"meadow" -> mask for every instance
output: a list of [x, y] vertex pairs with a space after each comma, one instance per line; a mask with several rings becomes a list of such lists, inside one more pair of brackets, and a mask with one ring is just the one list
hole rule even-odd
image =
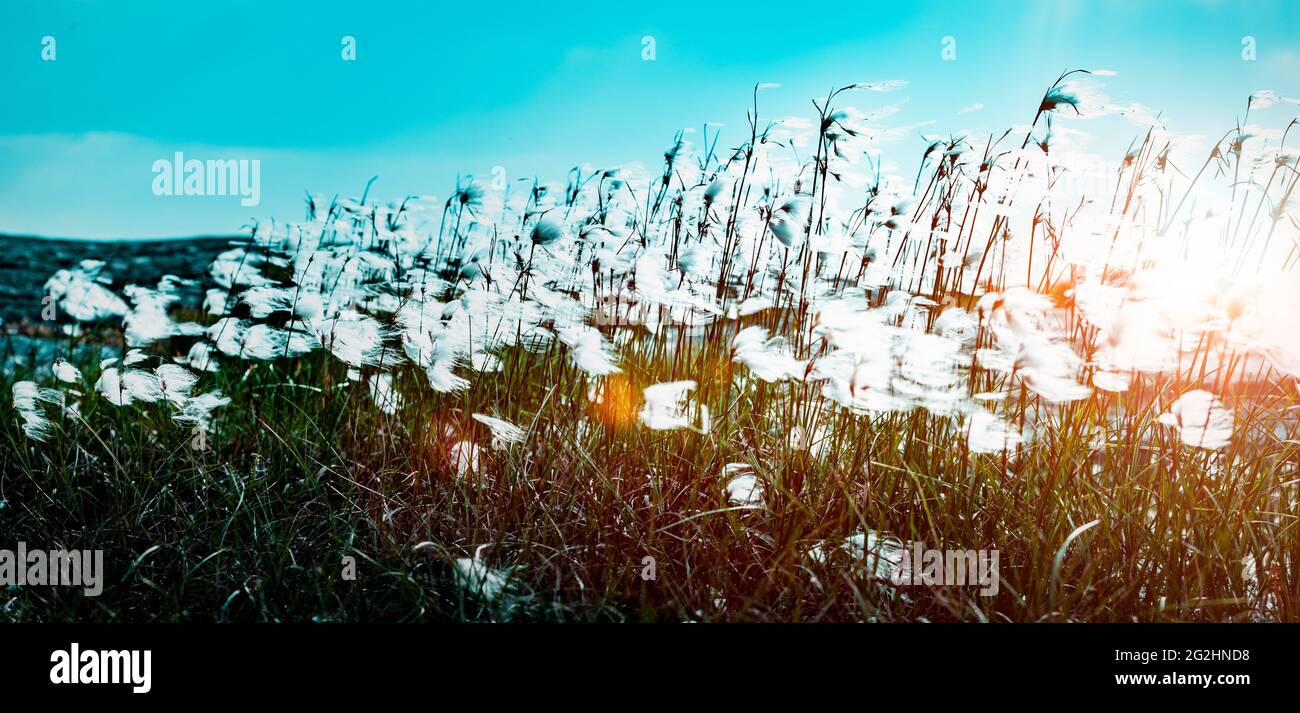
[[[460, 180], [448, 198], [308, 197], [304, 220], [262, 220], [213, 258], [203, 284], [122, 285], [94, 262], [66, 266], [43, 286], [57, 310], [45, 328], [62, 356], [52, 364], [4, 353], [13, 366], [0, 381], [0, 540], [104, 550], [108, 576], [100, 597], [55, 588], [13, 587], [0, 594], [0, 619], [16, 621], [518, 621], [977, 622], [1294, 621], [1300, 618], [1296, 392], [1300, 339], [1288, 322], [1300, 303], [1295, 277], [1297, 152], [1285, 143], [1295, 122], [1268, 125], [1292, 101], [1263, 90], [1244, 98], [1235, 127], [1192, 148], [1143, 116], [1130, 149], [1099, 164], [1077, 147], [1078, 128], [1088, 115], [1144, 113], [1100, 99], [1087, 71], [1060, 76], [1020, 125], [1000, 135], [931, 137], [913, 176], [891, 167], [882, 150], [898, 133], [886, 126], [904, 82], [857, 83], [827, 93], [802, 120], [763, 117], [764, 84], [755, 87], [743, 141], [726, 147], [712, 131], [677, 135], [657, 167], [574, 168], [563, 182]], [[929, 548], [997, 550], [1000, 564], [995, 596], [967, 586], [897, 585], [894, 576], [913, 542]], [[202, 305], [181, 299], [182, 287], [203, 291]]]

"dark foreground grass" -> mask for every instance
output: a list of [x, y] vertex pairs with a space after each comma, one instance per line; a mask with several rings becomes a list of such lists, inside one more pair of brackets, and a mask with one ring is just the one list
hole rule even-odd
[[[593, 408], [586, 378], [555, 353], [507, 353], [504, 370], [457, 396], [424, 390], [420, 372], [397, 370], [396, 384], [408, 397], [399, 413], [387, 417], [326, 353], [273, 363], [234, 363], [200, 383], [231, 395], [199, 451], [191, 428], [173, 423], [161, 405], [119, 408], [92, 394], [83, 401], [81, 418], [63, 417], [50, 444], [28, 441], [14, 418], [0, 420], [0, 528], [5, 546], [104, 549], [107, 570], [103, 595], [90, 599], [74, 588], [12, 587], [3, 593], [2, 618], [15, 621], [431, 621], [443, 620], [648, 621], [715, 620], [772, 621], [1221, 621], [1297, 619], [1297, 586], [1287, 572], [1300, 547], [1293, 517], [1279, 505], [1296, 501], [1295, 436], [1284, 424], [1247, 421], [1232, 446], [1216, 454], [1188, 448], [1143, 409], [1124, 408], [1102, 395], [1037, 415], [1056, 424], [1018, 454], [971, 455], [955, 425], [921, 411], [872, 417], [810, 410], [801, 385], [748, 382], [711, 338], [678, 345], [669, 356], [658, 341], [625, 346], [627, 395], [645, 383], [692, 375], [714, 416], [711, 431], [650, 431], [636, 425], [634, 396]], [[994, 598], [969, 587], [897, 587], [843, 550], [819, 559], [808, 552], [865, 530], [882, 531], [935, 548], [998, 549], [1002, 585]], [[477, 472], [458, 476], [448, 449], [463, 436], [485, 444], [490, 437], [473, 412], [496, 413], [527, 428], [524, 443], [484, 452]], [[726, 462], [749, 462], [767, 485], [767, 507], [759, 511], [728, 505], [721, 471]], [[481, 544], [481, 561], [508, 576], [508, 594], [493, 601], [457, 586], [453, 561], [472, 556]], [[1295, 403], [1290, 385], [1277, 385], [1259, 413], [1283, 413]], [[821, 425], [819, 449], [788, 437], [814, 420]], [[1120, 398], [1138, 401], [1161, 384], [1139, 382]], [[1259, 562], [1254, 581], [1242, 576], [1247, 555]], [[355, 580], [344, 577], [345, 557], [355, 557]], [[1268, 441], [1265, 450], [1236, 444]]]

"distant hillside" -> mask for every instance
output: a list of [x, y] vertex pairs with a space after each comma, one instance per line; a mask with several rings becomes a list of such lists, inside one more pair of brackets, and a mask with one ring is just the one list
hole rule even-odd
[[188, 238], [153, 240], [86, 241], [0, 234], [0, 319], [9, 327], [39, 320], [44, 282], [57, 270], [71, 266], [85, 259], [104, 260], [107, 264], [105, 271], [117, 288], [131, 283], [151, 286], [168, 273], [187, 280], [203, 276], [211, 259], [232, 240], [241, 240], [241, 236], [203, 236]]

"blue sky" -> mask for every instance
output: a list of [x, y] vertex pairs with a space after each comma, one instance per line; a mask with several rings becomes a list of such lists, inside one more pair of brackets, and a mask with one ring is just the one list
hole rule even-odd
[[[780, 82], [762, 101], [769, 116], [804, 114], [832, 85], [897, 78], [909, 81], [898, 123], [934, 121], [933, 132], [992, 131], [1030, 119], [1044, 88], [1065, 68], [1114, 69], [1106, 90], [1116, 101], [1137, 101], [1164, 113], [1173, 131], [1219, 133], [1241, 116], [1247, 94], [1260, 88], [1300, 97], [1300, 1], [1118, 1], [847, 3], [673, 2], [618, 3], [416, 2], [191, 2], [6, 0], [0, 8], [0, 65], [5, 109], [0, 112], [0, 231], [76, 237], [147, 237], [234, 232], [254, 217], [300, 218], [304, 191], [357, 195], [371, 175], [379, 176], [371, 195], [387, 199], [413, 193], [447, 195], [459, 173], [488, 177], [493, 166], [504, 166], [510, 179], [534, 174], [560, 179], [572, 164], [615, 165], [637, 160], [654, 164], [678, 128], [721, 121], [724, 147], [740, 142], [754, 82]], [[261, 204], [244, 208], [236, 197], [160, 197], [152, 194], [152, 163], [177, 151], [194, 158], [258, 158], [261, 162]], [[356, 37], [357, 61], [341, 60], [341, 37]], [[1255, 37], [1258, 61], [1242, 61], [1241, 40]], [[42, 37], [55, 37], [56, 60], [42, 61]], [[655, 61], [642, 61], [642, 37], [655, 37]], [[957, 61], [941, 58], [945, 35], [956, 39]], [[1117, 126], [1110, 129], [1124, 143], [1136, 130]], [[985, 108], [964, 115], [958, 111], [977, 102]], [[920, 150], [920, 137], [896, 150]]]

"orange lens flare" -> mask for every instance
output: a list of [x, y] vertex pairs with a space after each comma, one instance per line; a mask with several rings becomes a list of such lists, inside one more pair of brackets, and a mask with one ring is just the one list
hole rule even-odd
[[616, 373], [608, 376], [594, 389], [591, 407], [594, 417], [605, 425], [619, 429], [631, 427], [636, 423], [641, 400], [641, 391], [626, 374]]

